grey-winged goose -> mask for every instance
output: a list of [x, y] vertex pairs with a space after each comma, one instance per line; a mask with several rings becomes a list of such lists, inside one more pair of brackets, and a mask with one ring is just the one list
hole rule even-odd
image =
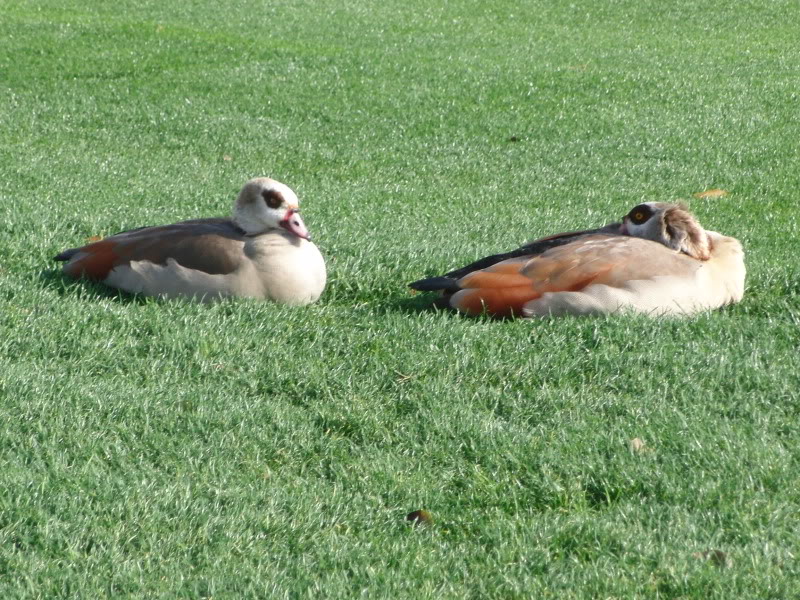
[[297, 305], [309, 304], [319, 298], [326, 284], [326, 269], [324, 260], [316, 245], [311, 242], [305, 225], [298, 212], [298, 198], [288, 186], [269, 178], [255, 178], [246, 183], [235, 201], [232, 218], [214, 218], [191, 220], [164, 226], [148, 227], [122, 232], [91, 244], [61, 252], [54, 260], [65, 261], [64, 272], [73, 277], [86, 277], [129, 292], [170, 298], [185, 297], [203, 301], [211, 301], [226, 297], [249, 297]]

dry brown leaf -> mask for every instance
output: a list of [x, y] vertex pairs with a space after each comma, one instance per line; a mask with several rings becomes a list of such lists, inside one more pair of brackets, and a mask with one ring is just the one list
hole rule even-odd
[[88, 237], [86, 239], [87, 242], [94, 242], [99, 241], [103, 239], [103, 236], [95, 235]]
[[714, 566], [722, 568], [730, 566], [731, 562], [727, 554], [720, 550], [715, 549], [702, 552], [696, 552], [692, 554], [693, 558], [710, 561]]
[[232, 159], [233, 158], [229, 155], [223, 155], [223, 157], [222, 157], [224, 161], [231, 161]]
[[728, 192], [722, 189], [714, 188], [715, 189], [710, 189], [703, 192], [694, 193], [694, 197], [700, 199], [713, 199], [723, 197], [729, 194]]
[[629, 445], [631, 452], [635, 453], [639, 453], [643, 452], [646, 448], [645, 442], [641, 439], [637, 437], [630, 441]]

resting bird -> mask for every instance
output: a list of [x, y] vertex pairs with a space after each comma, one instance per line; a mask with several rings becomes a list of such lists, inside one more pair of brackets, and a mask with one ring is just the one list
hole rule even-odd
[[85, 246], [64, 251], [54, 258], [66, 262], [62, 270], [69, 276], [93, 279], [127, 292], [172, 298], [180, 296], [207, 302], [226, 297], [249, 297], [297, 305], [309, 304], [319, 298], [326, 284], [326, 264], [316, 245], [310, 242], [310, 236], [299, 213], [297, 196], [288, 186], [268, 178], [256, 178], [247, 182], [235, 201], [232, 218], [214, 218], [191, 220], [164, 226], [148, 227], [126, 231]]
[[563, 233], [533, 241], [512, 252], [491, 256], [441, 276], [419, 280], [409, 285], [415, 290], [441, 292], [437, 306], [453, 308], [470, 315], [486, 313], [498, 317], [541, 317], [565, 315], [594, 315], [630, 311], [652, 315], [686, 315], [740, 301], [744, 292], [745, 270], [742, 247], [738, 240], [704, 229], [684, 205], [654, 202], [638, 204], [620, 222], [591, 230]]

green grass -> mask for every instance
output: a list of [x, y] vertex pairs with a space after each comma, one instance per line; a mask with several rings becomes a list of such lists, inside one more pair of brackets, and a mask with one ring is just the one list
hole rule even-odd
[[[798, 241], [800, 32], [796, 2], [526, 2], [376, 3], [354, 0], [213, 3], [6, 1], [0, 7], [0, 549], [0, 595], [4, 598], [108, 597], [219, 598], [788, 598], [800, 596], [800, 433], [800, 245]], [[642, 200], [688, 199], [703, 224], [744, 241], [749, 275], [743, 303], [684, 321], [635, 317], [498, 322], [424, 310], [403, 285], [547, 233], [608, 223]], [[257, 174], [280, 178], [299, 193], [307, 223], [328, 260], [330, 284], [319, 304], [299, 309], [239, 300], [208, 306], [121, 296], [94, 284], [63, 280], [50, 257], [93, 236], [138, 226], [226, 213], [242, 182]], [[417, 508], [431, 511], [433, 526], [410, 526], [404, 516]], [[692, 194], [711, 188], [729, 191], [722, 199], [696, 200]], [[728, 567], [701, 557], [714, 549], [726, 553]], [[645, 441], [642, 452], [629, 449], [634, 437]]]

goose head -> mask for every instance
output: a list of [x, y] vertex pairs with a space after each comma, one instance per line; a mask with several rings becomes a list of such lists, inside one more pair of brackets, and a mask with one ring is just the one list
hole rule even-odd
[[293, 190], [281, 182], [264, 177], [249, 180], [241, 190], [234, 204], [233, 217], [234, 223], [249, 235], [256, 235], [274, 229], [282, 228], [299, 238], [310, 240], [310, 235], [299, 213], [299, 202]]
[[647, 202], [635, 206], [624, 218], [620, 229], [620, 233], [657, 242], [699, 260], [707, 261], [710, 257], [711, 244], [707, 233], [685, 205], [656, 202]]

